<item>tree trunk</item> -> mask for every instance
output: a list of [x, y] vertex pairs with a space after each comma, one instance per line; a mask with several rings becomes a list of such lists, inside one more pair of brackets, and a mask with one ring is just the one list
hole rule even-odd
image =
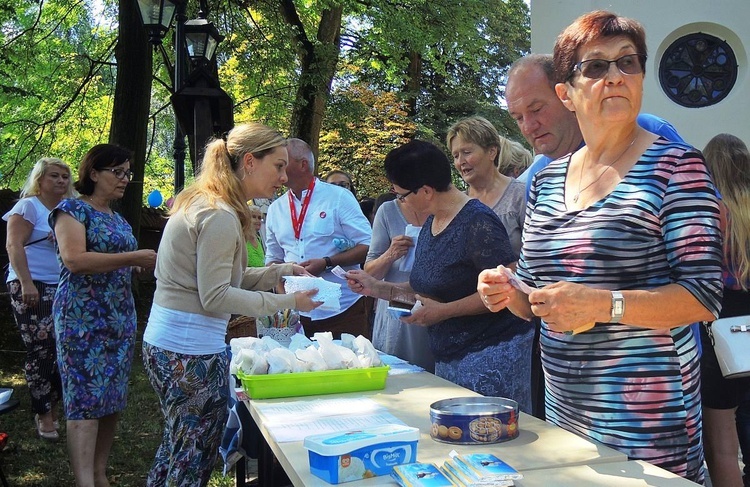
[[420, 88], [420, 84], [422, 73], [422, 58], [420, 53], [411, 49], [408, 53], [409, 64], [407, 70], [407, 74], [405, 84], [405, 93], [406, 97], [405, 101], [407, 109], [408, 116], [413, 119], [417, 113], [417, 102]]
[[136, 237], [140, 235], [140, 219], [142, 206], [144, 172], [152, 78], [152, 48], [146, 32], [141, 23], [136, 2], [129, 0], [119, 0], [119, 38], [115, 53], [117, 64], [117, 73], [113, 111], [109, 139], [110, 143], [119, 145], [134, 151], [134, 156], [131, 165], [133, 177], [117, 209], [130, 224]]
[[317, 160], [320, 133], [323, 119], [340, 53], [340, 33], [342, 21], [343, 6], [337, 5], [323, 11], [321, 17], [315, 42], [310, 42], [298, 16], [292, 0], [281, 0], [282, 12], [287, 22], [297, 30], [296, 38], [299, 48], [301, 75], [291, 119], [290, 134], [309, 143]]

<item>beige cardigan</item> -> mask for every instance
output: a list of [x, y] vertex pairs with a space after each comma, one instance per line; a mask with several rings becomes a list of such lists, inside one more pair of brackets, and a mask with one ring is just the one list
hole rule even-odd
[[233, 314], [249, 316], [260, 316], [272, 314], [277, 310], [296, 307], [294, 295], [249, 291], [255, 289], [267, 290], [274, 288], [281, 276], [293, 274], [291, 263], [262, 268], [247, 268], [247, 250], [239, 219], [235, 211], [223, 203], [219, 203], [218, 208], [209, 208], [203, 199], [194, 204], [172, 215], [165, 228], [159, 247], [155, 272], [157, 283], [154, 299], [155, 303], [165, 308], [227, 319]]

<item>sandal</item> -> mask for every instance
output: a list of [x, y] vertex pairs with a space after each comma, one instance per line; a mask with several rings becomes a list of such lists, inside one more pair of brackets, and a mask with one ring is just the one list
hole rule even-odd
[[34, 418], [38, 435], [42, 440], [54, 442], [59, 439], [59, 434], [57, 430], [47, 431], [42, 431], [42, 423], [37, 413]]

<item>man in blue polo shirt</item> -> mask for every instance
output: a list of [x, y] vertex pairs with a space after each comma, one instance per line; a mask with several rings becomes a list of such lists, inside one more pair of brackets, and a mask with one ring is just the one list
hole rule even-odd
[[[531, 54], [514, 62], [510, 69], [505, 94], [509, 113], [516, 121], [523, 135], [535, 151], [536, 157], [533, 163], [518, 179], [526, 182], [527, 199], [534, 175], [552, 161], [579, 149], [584, 143], [575, 115], [564, 106], [555, 93], [554, 69], [552, 54]], [[637, 120], [639, 125], [648, 131], [672, 141], [684, 142], [673, 126], [668, 122], [651, 114], [640, 114]]]

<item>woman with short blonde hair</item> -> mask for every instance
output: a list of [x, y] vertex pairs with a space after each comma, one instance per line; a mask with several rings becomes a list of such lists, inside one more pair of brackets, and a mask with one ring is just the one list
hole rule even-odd
[[59, 158], [44, 157], [35, 163], [20, 193], [21, 198], [3, 218], [8, 222], [6, 241], [9, 263], [6, 285], [10, 296], [14, 317], [26, 349], [25, 375], [31, 398], [31, 407], [35, 415], [35, 427], [38, 435], [42, 440], [55, 441], [59, 438], [57, 405], [61, 397], [61, 385], [56, 357], [56, 345], [52, 312], [52, 303], [59, 280], [60, 266], [57, 260], [48, 219], [51, 210], [64, 198], [72, 197], [74, 193], [70, 167]]
[[511, 158], [511, 148], [510, 141], [499, 134], [491, 122], [481, 116], [472, 116], [455, 122], [449, 129], [446, 138], [446, 144], [453, 157], [453, 165], [468, 186], [467, 195], [477, 199], [493, 210], [500, 219], [508, 234], [513, 254], [517, 260], [520, 253], [525, 206], [525, 185], [517, 180], [502, 173], [499, 169], [500, 162]]
[[248, 267], [265, 267], [265, 250], [262, 236], [260, 232], [263, 222], [264, 216], [259, 206], [253, 205], [248, 205], [252, 224], [252, 228], [249, 236], [247, 237]]
[[508, 140], [508, 151], [503, 154], [498, 166], [498, 170], [503, 174], [510, 177], [516, 178], [522, 174], [533, 162], [533, 157], [530, 151], [524, 147], [521, 143], [513, 140]]

